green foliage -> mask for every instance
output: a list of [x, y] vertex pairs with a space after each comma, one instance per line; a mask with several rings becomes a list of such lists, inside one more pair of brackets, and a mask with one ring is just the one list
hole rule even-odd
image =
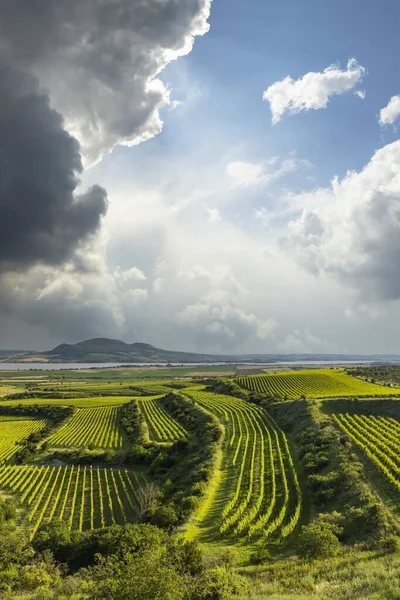
[[44, 553], [22, 567], [19, 576], [19, 584], [24, 590], [31, 591], [46, 590], [61, 583], [61, 578], [62, 572], [60, 566], [56, 564], [51, 554], [52, 553]]
[[133, 400], [121, 407], [120, 422], [121, 426], [123, 427], [132, 445], [143, 445], [149, 442], [147, 425], [143, 416], [140, 410], [139, 405], [137, 400]]
[[321, 520], [314, 522], [307, 526], [303, 526], [297, 543], [299, 556], [303, 558], [311, 560], [331, 557], [337, 554], [340, 549], [340, 543], [337, 536], [338, 530], [334, 525]]
[[4, 523], [15, 520], [17, 512], [16, 507], [13, 501], [9, 498], [5, 499], [0, 498], [0, 527]]
[[316, 401], [310, 400], [298, 400], [271, 406], [271, 413], [286, 430], [291, 432], [299, 451], [299, 456], [308, 481], [309, 500], [315, 513], [337, 511], [343, 514], [343, 531], [340, 535], [340, 539], [347, 542], [362, 541], [377, 542], [389, 535], [392, 529], [388, 512], [383, 506], [373, 489], [367, 484], [368, 478], [362, 464], [331, 419], [322, 413]]

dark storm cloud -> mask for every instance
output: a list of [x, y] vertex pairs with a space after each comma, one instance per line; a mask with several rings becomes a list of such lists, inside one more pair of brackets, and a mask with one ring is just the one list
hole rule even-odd
[[[83, 193], [79, 187], [79, 175], [84, 167], [96, 162], [117, 144], [136, 145], [156, 135], [163, 129], [158, 111], [169, 102], [170, 91], [157, 77], [171, 61], [189, 52], [195, 36], [206, 32], [211, 0], [0, 0], [0, 334], [8, 318], [13, 325], [19, 320], [41, 327], [61, 339], [95, 335], [116, 335], [132, 315], [140, 299], [147, 298], [146, 289], [123, 290], [107, 261], [107, 254], [103, 236], [95, 236], [107, 207], [106, 191], [96, 185]], [[135, 255], [127, 269], [141, 262]], [[120, 262], [124, 264], [127, 248], [123, 247]], [[137, 254], [143, 253], [143, 248], [138, 245]]]
[[0, 64], [0, 269], [9, 269], [21, 266], [25, 267], [37, 262], [56, 264], [68, 259], [79, 244], [98, 229], [101, 217], [106, 212], [106, 191], [98, 186], [94, 186], [81, 195], [74, 194], [79, 181], [77, 177], [82, 168], [78, 142], [64, 130], [61, 116], [50, 108], [48, 97], [39, 91], [38, 83], [32, 78]]

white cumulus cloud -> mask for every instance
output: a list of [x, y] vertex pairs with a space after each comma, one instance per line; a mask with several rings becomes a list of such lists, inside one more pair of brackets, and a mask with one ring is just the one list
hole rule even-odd
[[396, 95], [391, 98], [386, 106], [380, 110], [379, 118], [379, 122], [381, 126], [392, 125], [396, 122], [400, 115], [400, 95]]
[[342, 180], [334, 178], [330, 187], [317, 189], [298, 196], [292, 201], [302, 208], [300, 216], [289, 223], [288, 232], [281, 242], [286, 251], [314, 273], [330, 273], [340, 278], [342, 282], [356, 289], [367, 300], [400, 300], [400, 140], [379, 149], [360, 172], [348, 172]]
[[[352, 57], [348, 62], [346, 70], [342, 70], [336, 65], [331, 65], [322, 72], [309, 72], [299, 79], [295, 80], [289, 76], [269, 86], [263, 95], [264, 100], [269, 102], [272, 115], [272, 122], [277, 123], [285, 113], [294, 114], [312, 109], [316, 110], [326, 108], [330, 97], [334, 95], [341, 95], [354, 89], [363, 79], [367, 70]], [[357, 94], [362, 98], [363, 94]]]

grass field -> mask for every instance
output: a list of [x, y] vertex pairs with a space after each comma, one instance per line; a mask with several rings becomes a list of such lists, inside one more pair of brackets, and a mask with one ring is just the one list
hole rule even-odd
[[101, 448], [121, 449], [123, 445], [122, 435], [118, 426], [118, 407], [108, 406], [103, 407], [89, 408], [78, 409], [68, 423], [64, 426], [47, 441], [52, 446], [71, 446], [75, 447], [92, 445]]
[[188, 434], [180, 424], [172, 418], [162, 405], [159, 399], [149, 398], [139, 401], [139, 406], [145, 418], [149, 432], [150, 440], [157, 442], [171, 442], [180, 438], [186, 438]]
[[325, 370], [315, 370], [301, 371], [263, 375], [252, 375], [236, 378], [239, 384], [249, 390], [289, 399], [295, 399], [303, 396], [317, 398], [362, 396], [367, 397], [400, 395], [400, 389], [377, 385], [357, 379], [346, 374], [342, 371], [329, 369]]
[[66, 520], [71, 530], [81, 531], [118, 523], [122, 524], [136, 521], [138, 506], [137, 490], [146, 482], [143, 476], [125, 468], [101, 468], [89, 466], [25, 466], [0, 466], [0, 485], [18, 494], [22, 505], [26, 509], [31, 539], [42, 522], [57, 519]]
[[[72, 406], [78, 408], [84, 408], [108, 406], [118, 406], [129, 402], [135, 399], [140, 401], [143, 397], [121, 396], [104, 396], [100, 397], [57, 399], [32, 398], [20, 400], [7, 400], [0, 402], [0, 406], [16, 406], [20, 405], [24, 406], [41, 405]], [[158, 398], [160, 396], [154, 396]]]
[[23, 380], [36, 381], [40, 380], [48, 382], [87, 381], [99, 382], [131, 380], [133, 381], [154, 380], [160, 381], [177, 377], [192, 377], [198, 375], [212, 375], [217, 374], [226, 376], [233, 375], [235, 371], [234, 367], [229, 365], [225, 366], [205, 365], [198, 366], [160, 367], [135, 367], [131, 368], [125, 367], [111, 368], [101, 368], [100, 363], [98, 368], [87, 369], [83, 363], [81, 369], [67, 369], [51, 370], [41, 369], [38, 363], [37, 368], [26, 370], [27, 369], [4, 371], [0, 369], [0, 382], [3, 380]]
[[9, 394], [17, 393], [23, 390], [20, 388], [6, 384], [0, 384], [0, 397], [3, 397]]
[[6, 418], [0, 417], [0, 462], [8, 460], [19, 450], [18, 444], [22, 443], [30, 434], [38, 431], [44, 428], [46, 424], [44, 420]]
[[265, 539], [286, 538], [293, 532], [300, 520], [302, 505], [302, 495], [292, 456], [286, 435], [263, 409], [237, 398], [200, 391], [188, 390], [184, 393], [218, 418], [224, 426], [225, 432], [218, 484], [213, 493], [212, 503], [206, 500], [206, 510], [202, 507], [196, 519], [188, 526], [187, 535], [188, 539], [197, 538], [205, 543], [223, 539], [234, 541], [253, 541], [261, 536]]

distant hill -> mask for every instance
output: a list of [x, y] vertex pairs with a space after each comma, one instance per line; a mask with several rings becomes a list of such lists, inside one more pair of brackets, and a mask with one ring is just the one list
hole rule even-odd
[[215, 361], [217, 357], [209, 355], [166, 350], [160, 349], [145, 343], [138, 343], [128, 344], [123, 341], [105, 338], [95, 338], [74, 344], [68, 344], [64, 343], [49, 351], [43, 354], [52, 362], [115, 362], [138, 363], [161, 363], [178, 362], [182, 363]]
[[158, 363], [213, 363], [256, 364], [299, 363], [316, 364], [326, 361], [337, 364], [345, 364], [351, 361], [367, 362], [377, 364], [400, 364], [400, 355], [391, 354], [383, 355], [304, 354], [259, 354], [217, 355], [167, 350], [157, 348], [149, 344], [136, 342], [131, 344], [119, 340], [104, 338], [96, 338], [73, 344], [64, 343], [47, 352], [20, 351], [0, 351], [0, 362], [7, 362], [96, 363]]

